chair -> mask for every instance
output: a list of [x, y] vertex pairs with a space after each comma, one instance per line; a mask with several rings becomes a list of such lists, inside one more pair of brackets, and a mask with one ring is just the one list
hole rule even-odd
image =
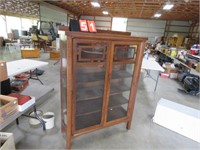
[[34, 46], [35, 47], [39, 48], [41, 50], [42, 47], [45, 53], [46, 50], [46, 41], [39, 37], [38, 34], [38, 30], [36, 30], [35, 33], [36, 39], [33, 40]]

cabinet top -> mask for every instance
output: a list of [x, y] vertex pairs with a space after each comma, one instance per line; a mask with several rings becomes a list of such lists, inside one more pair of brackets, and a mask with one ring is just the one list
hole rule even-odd
[[108, 33], [92, 33], [82, 32], [66, 31], [66, 33], [65, 31], [66, 35], [71, 37], [72, 38], [77, 38], [81, 39], [80, 38], [84, 39], [85, 38], [90, 39], [94, 39], [109, 40], [126, 40], [128, 42], [133, 42], [131, 41], [140, 42], [144, 42], [148, 40], [148, 38], [146, 37], [136, 37], [124, 35], [118, 34], [114, 33], [116, 34]]

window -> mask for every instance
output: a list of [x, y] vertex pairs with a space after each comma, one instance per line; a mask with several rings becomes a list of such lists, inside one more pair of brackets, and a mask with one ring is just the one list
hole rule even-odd
[[127, 18], [122, 18], [114, 17], [112, 21], [112, 30], [117, 31], [126, 31], [127, 23]]
[[7, 31], [6, 26], [6, 22], [5, 18], [6, 20], [5, 16], [1, 15], [0, 16], [0, 26], [1, 24], [0, 31], [0, 36], [6, 38], [7, 38], [7, 34], [6, 29]]
[[8, 16], [6, 16], [7, 26], [7, 30], [8, 28], [7, 32], [10, 33], [11, 33], [12, 30], [21, 30], [21, 22], [20, 18], [16, 17]]

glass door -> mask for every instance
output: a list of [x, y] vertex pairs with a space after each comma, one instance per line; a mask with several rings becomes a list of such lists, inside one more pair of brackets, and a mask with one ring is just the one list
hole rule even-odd
[[108, 51], [108, 44], [106, 41], [90, 40], [75, 40], [74, 47], [73, 55], [74, 61], [73, 68], [75, 76], [74, 85], [75, 93], [73, 97], [75, 98], [75, 118], [74, 122], [75, 126], [74, 132], [75, 131], [100, 125], [102, 116], [102, 109], [104, 94], [105, 79], [106, 69], [106, 63], [107, 65], [106, 59]]
[[134, 70], [134, 66], [136, 55], [137, 46], [129, 44], [123, 43], [120, 44], [115, 44], [113, 45], [114, 49], [112, 61], [112, 74], [110, 82], [110, 86], [109, 99], [107, 114], [107, 122], [122, 118], [127, 117], [129, 99], [132, 82], [133, 74]]

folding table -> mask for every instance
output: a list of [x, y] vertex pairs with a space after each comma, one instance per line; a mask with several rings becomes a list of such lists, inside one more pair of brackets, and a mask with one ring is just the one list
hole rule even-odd
[[[156, 81], [156, 86], [155, 84], [154, 93], [156, 90], [159, 78], [160, 72], [164, 72], [165, 71], [159, 64], [159, 63], [154, 60], [150, 59], [143, 59], [142, 63], [142, 67], [141, 68], [146, 70], [147, 71], [147, 75], [145, 76], [149, 77], [155, 81]], [[154, 79], [150, 74], [150, 72], [151, 70], [158, 71], [158, 74], [157, 79]]]

